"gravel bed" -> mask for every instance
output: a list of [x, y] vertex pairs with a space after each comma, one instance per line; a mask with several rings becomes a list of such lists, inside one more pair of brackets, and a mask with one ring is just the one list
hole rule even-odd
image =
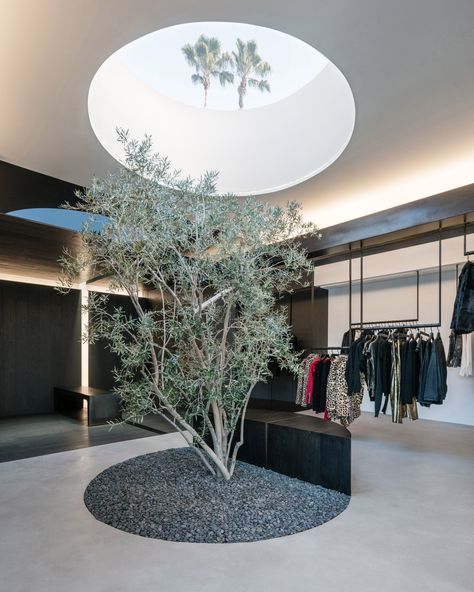
[[238, 461], [233, 478], [229, 481], [218, 480], [207, 472], [194, 452], [188, 448], [176, 448], [135, 457], [106, 469], [90, 482], [84, 494], [85, 504], [96, 519], [118, 529], [145, 537], [184, 542], [205, 543], [224, 543], [256, 541], [289, 535], [321, 525], [341, 513], [349, 505], [350, 496]]

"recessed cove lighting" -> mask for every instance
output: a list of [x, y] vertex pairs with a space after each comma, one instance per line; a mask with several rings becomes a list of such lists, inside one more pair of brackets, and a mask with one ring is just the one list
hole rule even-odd
[[177, 25], [154, 32], [131, 42], [106, 59], [92, 80], [88, 99], [89, 117], [96, 136], [107, 151], [121, 163], [124, 158], [116, 138], [116, 127], [128, 129], [137, 140], [147, 134], [152, 135], [156, 151], [169, 157], [173, 165], [187, 175], [198, 177], [206, 170], [217, 170], [219, 174], [218, 190], [243, 195], [269, 193], [295, 185], [319, 173], [337, 159], [351, 139], [355, 120], [355, 106], [350, 86], [342, 73], [328, 58], [303, 41], [280, 31], [248, 24], [221, 22], [201, 22]]

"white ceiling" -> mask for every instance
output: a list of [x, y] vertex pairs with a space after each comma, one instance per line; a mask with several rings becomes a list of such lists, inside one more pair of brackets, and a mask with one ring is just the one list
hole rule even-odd
[[97, 141], [88, 119], [87, 98], [90, 82], [101, 63], [121, 46], [149, 32], [178, 23], [211, 20], [247, 22], [284, 31], [316, 47], [342, 71], [352, 87], [356, 104], [356, 125], [350, 144], [336, 162], [322, 173], [295, 187], [262, 197], [275, 203], [295, 199], [303, 203], [305, 215], [324, 227], [474, 181], [474, 0], [330, 0], [292, 0], [239, 0], [238, 4], [213, 0], [66, 0], [0, 0], [0, 159], [76, 183], [86, 184], [93, 174], [101, 175], [117, 165]]

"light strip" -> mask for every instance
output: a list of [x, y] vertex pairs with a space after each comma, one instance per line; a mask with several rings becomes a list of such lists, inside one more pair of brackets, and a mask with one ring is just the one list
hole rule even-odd
[[83, 308], [88, 305], [89, 297], [89, 292], [86, 284], [84, 282], [81, 286], [81, 386], [89, 386], [89, 345], [88, 340], [84, 341], [84, 336], [88, 333], [89, 316], [88, 311]]

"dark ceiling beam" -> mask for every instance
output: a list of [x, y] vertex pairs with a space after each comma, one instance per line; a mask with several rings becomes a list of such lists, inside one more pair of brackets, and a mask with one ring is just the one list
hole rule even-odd
[[63, 249], [67, 247], [72, 253], [78, 253], [81, 248], [82, 243], [80, 235], [72, 231], [25, 220], [0, 213], [0, 273], [29, 277], [51, 281], [57, 280], [61, 270], [58, 260], [63, 253]]
[[321, 239], [311, 237], [302, 241], [311, 257], [317, 257], [328, 254], [336, 247], [369, 239], [414, 227], [443, 220], [474, 211], [474, 183], [465, 186], [359, 218], [323, 229]]
[[79, 187], [68, 182], [2, 161], [0, 161], [0, 212], [5, 213], [17, 210], [31, 208], [55, 208], [67, 201], [71, 203], [76, 203], [75, 192]]

